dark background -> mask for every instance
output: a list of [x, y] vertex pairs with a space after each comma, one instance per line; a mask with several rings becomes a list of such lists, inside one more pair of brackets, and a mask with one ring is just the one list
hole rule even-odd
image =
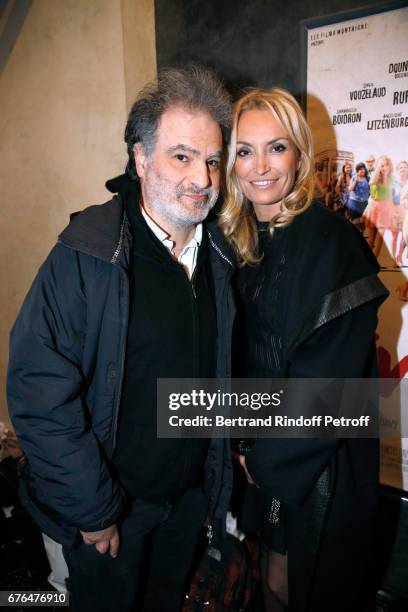
[[[155, 0], [156, 38], [158, 68], [196, 63], [208, 65], [217, 71], [231, 91], [235, 93], [243, 86], [253, 85], [262, 87], [283, 86], [297, 96], [302, 94], [300, 20], [323, 18], [350, 10], [355, 11], [364, 7], [387, 6], [384, 2], [374, 5], [372, 1], [334, 0]], [[356, 57], [356, 70], [361, 68]]]

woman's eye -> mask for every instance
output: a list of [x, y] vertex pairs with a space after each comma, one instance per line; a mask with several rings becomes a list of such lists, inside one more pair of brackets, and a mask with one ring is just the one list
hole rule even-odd
[[271, 148], [272, 152], [275, 152], [280, 153], [286, 151], [286, 146], [281, 143], [275, 143]]
[[240, 157], [244, 157], [250, 154], [250, 152], [249, 150], [245, 148], [242, 148], [237, 150], [237, 156]]

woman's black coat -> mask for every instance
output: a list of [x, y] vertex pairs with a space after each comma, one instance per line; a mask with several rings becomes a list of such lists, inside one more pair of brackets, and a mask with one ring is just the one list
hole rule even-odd
[[[289, 577], [289, 608], [291, 612], [346, 612], [368, 610], [374, 593], [372, 560], [375, 541], [374, 524], [377, 503], [379, 462], [377, 439], [258, 439], [252, 451], [247, 457], [247, 467], [254, 480], [266, 494], [283, 501], [287, 509], [287, 537]], [[281, 348], [277, 367], [270, 372], [270, 377], [315, 378], [359, 378], [377, 376], [374, 338], [378, 308], [388, 293], [377, 277], [378, 265], [362, 237], [352, 224], [315, 202], [310, 209], [296, 218], [290, 227], [276, 231], [285, 233], [279, 253], [273, 252], [279, 262], [278, 271], [269, 280], [277, 284], [270, 305], [280, 323], [278, 344]], [[260, 269], [268, 263], [264, 259], [260, 264]]]

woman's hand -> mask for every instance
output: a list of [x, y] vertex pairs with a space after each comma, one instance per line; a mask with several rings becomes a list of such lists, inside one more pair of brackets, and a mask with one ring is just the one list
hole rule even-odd
[[240, 464], [244, 470], [249, 484], [252, 484], [257, 486], [256, 484], [249, 473], [246, 466], [246, 460], [245, 455], [238, 455], [238, 459]]

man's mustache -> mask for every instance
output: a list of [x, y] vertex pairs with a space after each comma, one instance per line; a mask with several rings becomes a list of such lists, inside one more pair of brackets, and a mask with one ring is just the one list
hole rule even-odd
[[214, 194], [215, 190], [211, 188], [199, 188], [192, 186], [188, 188], [182, 187], [181, 187], [177, 189], [177, 194], [178, 196], [186, 194], [204, 196], [211, 196]]

